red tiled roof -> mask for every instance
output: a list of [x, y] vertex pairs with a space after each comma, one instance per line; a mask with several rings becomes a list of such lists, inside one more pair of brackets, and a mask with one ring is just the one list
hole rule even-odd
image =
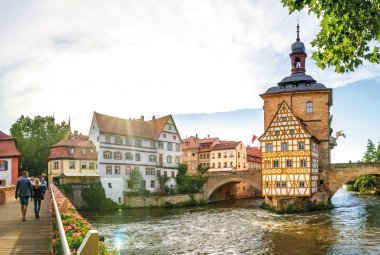
[[[54, 159], [62, 158], [83, 159], [92, 159], [96, 160], [97, 158], [97, 154], [95, 145], [85, 136], [81, 136], [83, 137], [71, 137], [70, 139], [62, 140], [56, 144], [52, 146], [50, 150], [50, 154], [48, 158], [49, 160]], [[74, 155], [70, 155], [70, 152], [69, 147], [74, 147]], [[86, 148], [86, 153], [82, 155], [82, 148]], [[89, 148], [92, 148], [92, 153], [90, 152]]]
[[4, 158], [5, 157], [17, 157], [21, 155], [19, 151], [17, 150], [16, 146], [15, 139], [7, 135], [1, 131], [0, 132], [0, 157]]
[[246, 150], [247, 152], [247, 161], [250, 162], [254, 162], [261, 163], [261, 152], [259, 148], [257, 147], [253, 147], [247, 146]]
[[169, 115], [159, 118], [153, 120], [145, 121], [139, 119], [137, 120], [130, 120], [106, 115], [95, 112], [95, 116], [100, 130], [99, 132], [138, 137], [153, 139], [156, 139], [160, 134], [171, 116]]
[[210, 138], [198, 139], [198, 143], [212, 143], [216, 141], [217, 140], [218, 140], [217, 136], [216, 138]]
[[223, 141], [219, 144], [217, 144], [211, 149], [213, 150], [217, 150], [232, 149], [236, 148], [240, 143], [240, 141], [236, 142], [237, 141]]
[[190, 137], [183, 140], [181, 144], [182, 145], [182, 149], [197, 149], [199, 145], [198, 146], [197, 139], [197, 138], [193, 136], [190, 136]]

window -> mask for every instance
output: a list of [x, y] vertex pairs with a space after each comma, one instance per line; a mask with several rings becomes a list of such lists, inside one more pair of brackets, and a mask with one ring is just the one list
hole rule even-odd
[[149, 161], [152, 162], [156, 162], [156, 155], [149, 155]]
[[224, 152], [223, 155], [225, 159], [227, 156], [227, 152]]
[[122, 158], [122, 153], [118, 151], [114, 152], [114, 159], [119, 160], [123, 159]]
[[212, 168], [215, 168], [215, 163], [213, 161], [212, 166]]
[[221, 153], [218, 153], [218, 156], [216, 157], [221, 158]]
[[171, 173], [171, 177], [174, 178], [175, 178], [175, 172], [173, 170]]
[[140, 161], [141, 160], [140, 155], [140, 153], [135, 153], [135, 161]]
[[226, 168], [227, 168], [227, 162], [224, 162], [224, 163], [223, 167]]
[[53, 165], [53, 169], [59, 169], [59, 162], [58, 161], [54, 161]]
[[265, 187], [268, 188], [269, 186], [269, 182], [267, 180], [265, 183]]
[[166, 138], [166, 134], [164, 132], [163, 137], [164, 138]]
[[159, 149], [163, 149], [164, 146], [163, 141], [158, 141], [158, 147]]
[[142, 145], [142, 141], [139, 139], [135, 139], [135, 146], [137, 147], [141, 147]]
[[125, 166], [125, 173], [126, 175], [130, 175], [131, 171], [131, 166]]
[[123, 144], [123, 138], [119, 136], [116, 136], [115, 139], [115, 144]]
[[172, 163], [172, 157], [173, 156], [169, 155], [167, 157], [167, 163]]
[[133, 142], [132, 138], [128, 137], [126, 139], [126, 145], [132, 145], [133, 143]]
[[157, 170], [156, 172], [156, 176], [159, 177], [161, 176], [161, 174], [160, 170]]
[[300, 164], [301, 167], [307, 167], [307, 164], [305, 159], [301, 159]]
[[164, 171], [163, 175], [167, 177], [167, 171]]
[[287, 117], [282, 117], [282, 121], [285, 122], [287, 121]]
[[282, 142], [281, 149], [284, 151], [288, 150], [288, 143], [286, 142]]
[[112, 183], [108, 183], [108, 187], [111, 188], [112, 188]]
[[294, 131], [295, 133], [294, 129], [290, 129], [289, 132], [290, 135], [294, 135]]
[[172, 130], [172, 127], [169, 123], [168, 128], [170, 130]]
[[288, 167], [292, 167], [292, 160], [291, 159], [287, 159], [286, 162], [286, 166]]
[[111, 136], [105, 136], [105, 142], [107, 143], [111, 143]]
[[128, 160], [133, 160], [133, 154], [130, 152], [126, 152], [125, 155], [125, 159]]
[[202, 159], [203, 159], [203, 154], [199, 154], [199, 158]]
[[194, 157], [196, 155], [195, 151], [192, 151], [192, 156]]
[[120, 166], [118, 165], [116, 166], [115, 167], [115, 174], [120, 174]]
[[175, 163], [177, 163], [178, 164], [180, 160], [179, 161], [179, 156], [176, 156], [175, 159]]
[[155, 188], [155, 181], [153, 180], [151, 180], [150, 188], [151, 186], [151, 188]]
[[276, 182], [276, 187], [279, 188], [281, 187], [281, 183], [280, 182]]
[[298, 144], [298, 149], [300, 150], [304, 150], [305, 148], [305, 143], [303, 141], [299, 141]]
[[159, 155], [159, 165], [163, 165], [163, 155], [161, 152]]
[[87, 163], [88, 162], [85, 161], [81, 162], [81, 169], [87, 169]]
[[305, 187], [305, 183], [302, 181], [299, 182], [299, 187], [303, 187], [301, 188]]
[[274, 160], [273, 163], [273, 168], [278, 168], [279, 166], [279, 161], [278, 160]]
[[85, 155], [86, 153], [86, 148], [82, 148], [81, 151], [82, 155]]
[[286, 181], [283, 181], [281, 184], [282, 188], [286, 188]]
[[280, 134], [280, 132], [279, 131], [275, 131], [275, 136], [279, 136]]
[[240, 157], [240, 152], [238, 152], [238, 157]]
[[112, 174], [112, 165], [107, 165], [106, 168], [106, 174]]
[[179, 153], [180, 149], [180, 144], [176, 144], [176, 151], [178, 151]]
[[69, 151], [70, 155], [74, 155], [75, 153], [75, 148], [73, 147], [69, 147]]
[[168, 141], [167, 146], [167, 150], [171, 151], [172, 149], [172, 143], [169, 143]]
[[309, 101], [310, 102], [306, 102], [306, 113], [313, 113], [313, 102]]
[[148, 175], [155, 175], [155, 168], [146, 167], [146, 169], [145, 174]]
[[176, 140], [176, 135], [173, 135], [173, 140]]
[[95, 167], [93, 166], [95, 166], [94, 162], [89, 162], [89, 169], [95, 169]]
[[112, 155], [112, 152], [110, 151], [104, 151], [103, 154], [103, 158], [106, 159], [111, 159]]
[[218, 168], [221, 168], [221, 162], [218, 162]]
[[272, 143], [266, 143], [266, 152], [272, 152], [273, 150]]
[[75, 161], [69, 161], [69, 169], [76, 169]]

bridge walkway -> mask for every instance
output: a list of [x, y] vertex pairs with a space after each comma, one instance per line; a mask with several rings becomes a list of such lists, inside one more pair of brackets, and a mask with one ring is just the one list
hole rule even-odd
[[0, 254], [26, 254], [30, 255], [37, 254], [41, 255], [46, 254], [53, 254], [53, 240], [52, 221], [50, 209], [51, 200], [50, 197], [50, 191], [46, 191], [45, 198], [42, 202], [39, 219], [35, 219], [34, 212], [34, 206], [33, 201], [29, 201], [26, 217], [27, 222], [22, 222], [22, 215], [19, 200], [12, 200], [0, 206]]

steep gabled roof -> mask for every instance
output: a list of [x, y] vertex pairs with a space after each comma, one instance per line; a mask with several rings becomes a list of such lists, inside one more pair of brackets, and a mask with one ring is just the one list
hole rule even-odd
[[94, 112], [95, 117], [99, 127], [100, 133], [106, 133], [119, 135], [123, 135], [137, 137], [152, 139], [156, 139], [160, 135], [164, 128], [166, 124], [172, 116], [170, 115], [163, 116], [163, 117], [146, 121], [139, 119], [136, 120], [119, 118]]
[[191, 136], [183, 140], [181, 146], [182, 144], [182, 149], [198, 149], [199, 146], [197, 142], [197, 138], [193, 136]]
[[[288, 125], [292, 125], [300, 128], [294, 130], [295, 134], [291, 138], [312, 138], [318, 141], [311, 133], [301, 119], [295, 115], [293, 111], [290, 108], [284, 100], [280, 105], [270, 124], [267, 129], [262, 136], [259, 137], [259, 141], [272, 141], [271, 137], [273, 137], [275, 132], [279, 130], [279, 140], [284, 138], [288, 139], [290, 135], [280, 131], [289, 130]], [[281, 121], [280, 118], [282, 118], [285, 117], [287, 121]]]
[[15, 139], [10, 136], [7, 135], [1, 131], [0, 132], [0, 157], [17, 157], [21, 155], [16, 146]]
[[[97, 160], [97, 155], [96, 148], [92, 141], [88, 140], [88, 136], [84, 136], [74, 136], [68, 139], [64, 139], [52, 146], [48, 159], [50, 160], [55, 159], [63, 158], [82, 159], [88, 159]], [[69, 147], [73, 147], [77, 149], [74, 150], [74, 155], [70, 155]], [[84, 155], [81, 150], [83, 148], [92, 148], [92, 150], [87, 150]]]

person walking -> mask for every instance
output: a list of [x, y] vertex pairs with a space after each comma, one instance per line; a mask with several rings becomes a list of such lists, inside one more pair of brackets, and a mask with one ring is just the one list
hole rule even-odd
[[45, 179], [43, 177], [41, 180], [41, 185], [43, 189], [43, 190], [44, 195], [47, 189], [47, 183]]
[[28, 205], [29, 197], [32, 197], [33, 193], [32, 183], [31, 182], [28, 177], [28, 173], [27, 171], [23, 171], [23, 177], [17, 181], [15, 195], [15, 197], [16, 201], [18, 197], [20, 198], [22, 217], [22, 221], [25, 222], [26, 220], [25, 216], [26, 214]]
[[39, 214], [41, 206], [41, 200], [45, 199], [44, 198], [44, 189], [41, 184], [40, 180], [37, 178], [34, 179], [33, 191], [34, 209], [35, 214], [35, 218], [39, 218]]

